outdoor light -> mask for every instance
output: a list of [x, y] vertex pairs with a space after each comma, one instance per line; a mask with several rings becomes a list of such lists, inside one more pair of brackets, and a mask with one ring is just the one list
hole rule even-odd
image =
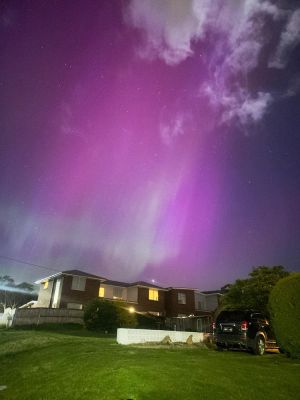
[[135, 308], [134, 307], [130, 307], [129, 310], [130, 313], [134, 313], [135, 312]]

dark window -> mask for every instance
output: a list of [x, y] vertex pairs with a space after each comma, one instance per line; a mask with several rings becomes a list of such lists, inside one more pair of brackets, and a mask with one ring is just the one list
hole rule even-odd
[[186, 304], [186, 294], [184, 293], [178, 293], [178, 304]]

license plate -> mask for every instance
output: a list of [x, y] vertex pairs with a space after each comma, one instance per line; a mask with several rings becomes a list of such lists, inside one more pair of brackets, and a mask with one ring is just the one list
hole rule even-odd
[[223, 331], [226, 332], [232, 332], [232, 327], [223, 327]]

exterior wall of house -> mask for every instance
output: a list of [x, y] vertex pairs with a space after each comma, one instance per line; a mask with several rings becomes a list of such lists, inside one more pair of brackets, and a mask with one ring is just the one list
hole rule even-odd
[[212, 312], [216, 310], [219, 304], [220, 293], [211, 294], [207, 294], [198, 292], [195, 292], [195, 300], [196, 310], [199, 311], [208, 311]]
[[160, 313], [161, 315], [165, 315], [165, 295], [166, 291], [158, 290], [158, 301], [150, 300], [149, 299], [149, 289], [151, 288], [138, 287], [138, 305], [136, 306], [136, 310], [142, 312], [147, 312]]
[[[166, 314], [168, 317], [187, 316], [195, 313], [195, 301], [194, 290], [184, 289], [179, 289], [175, 288], [169, 290], [166, 294]], [[186, 300], [185, 304], [180, 304], [178, 298], [179, 293], [185, 294], [185, 300]]]
[[218, 294], [208, 294], [210, 295], [206, 295], [206, 306], [208, 311], [212, 311], [216, 310], [219, 304], [219, 299], [220, 295]]
[[60, 303], [60, 308], [68, 308], [68, 303], [79, 304], [83, 305], [90, 301], [98, 298], [100, 284], [99, 280], [86, 278], [85, 290], [81, 291], [82, 290], [72, 290], [72, 283], [73, 277], [71, 276], [65, 275], [63, 281]]
[[51, 305], [51, 298], [53, 287], [53, 285], [54, 281], [52, 280], [50, 281], [48, 281], [48, 285], [47, 289], [44, 289], [44, 284], [40, 284], [40, 287], [38, 297], [38, 301], [36, 305], [36, 307], [42, 307], [49, 308]]
[[206, 295], [202, 293], [194, 291], [195, 301], [195, 309], [198, 311], [205, 311], [207, 309], [206, 302]]

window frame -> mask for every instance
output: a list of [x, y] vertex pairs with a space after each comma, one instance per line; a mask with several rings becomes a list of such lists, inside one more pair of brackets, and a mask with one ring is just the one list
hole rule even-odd
[[122, 287], [114, 286], [113, 287], [113, 291], [112, 296], [113, 294], [113, 299], [118, 300], [122, 300], [123, 298], [123, 289]]
[[177, 300], [178, 304], [186, 305], [186, 293], [182, 292], [178, 292], [177, 295]]
[[71, 288], [72, 290], [83, 291], [85, 291], [86, 285], [86, 277], [82, 276], [75, 275], [72, 277], [72, 281]]
[[159, 301], [159, 293], [158, 289], [150, 288], [149, 287], [148, 296], [148, 300], [153, 301]]

